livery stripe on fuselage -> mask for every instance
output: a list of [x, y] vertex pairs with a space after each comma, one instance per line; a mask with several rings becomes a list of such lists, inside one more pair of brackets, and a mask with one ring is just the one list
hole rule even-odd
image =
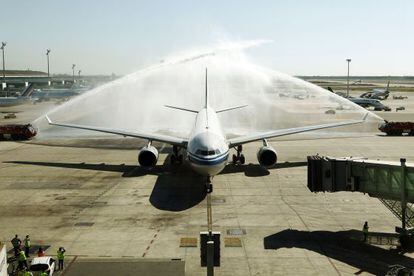
[[224, 162], [228, 159], [229, 151], [226, 152], [216, 157], [212, 158], [206, 158], [198, 156], [195, 155], [189, 152], [188, 151], [188, 155], [190, 162], [192, 162], [198, 165], [205, 165], [207, 166], [212, 165], [216, 165]]

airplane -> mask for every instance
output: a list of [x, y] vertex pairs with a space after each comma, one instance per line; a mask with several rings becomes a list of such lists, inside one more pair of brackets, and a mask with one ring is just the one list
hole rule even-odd
[[365, 98], [374, 99], [383, 100], [387, 99], [390, 93], [389, 88], [390, 81], [389, 80], [385, 89], [381, 88], [372, 89], [372, 91], [366, 92], [360, 95], [361, 98]]
[[242, 145], [248, 143], [261, 140], [263, 144], [259, 149], [257, 156], [259, 164], [264, 167], [270, 167], [276, 164], [277, 160], [277, 154], [274, 148], [268, 143], [267, 139], [282, 136], [322, 129], [359, 124], [366, 120], [368, 113], [364, 116], [362, 120], [356, 120], [299, 127], [275, 130], [258, 133], [253, 133], [248, 135], [227, 139], [221, 127], [219, 117], [221, 113], [227, 112], [246, 107], [247, 105], [235, 106], [217, 110], [213, 109], [209, 102], [209, 98], [207, 76], [207, 70], [206, 68], [205, 83], [205, 93], [204, 106], [199, 110], [185, 108], [167, 105], [165, 107], [196, 114], [194, 126], [188, 138], [181, 138], [158, 134], [151, 134], [136, 132], [131, 132], [120, 130], [92, 126], [58, 123], [54, 123], [46, 114], [46, 118], [49, 124], [55, 126], [73, 128], [120, 135], [126, 137], [133, 137], [148, 140], [148, 144], [139, 151], [138, 158], [138, 162], [142, 167], [151, 168], [155, 166], [158, 160], [158, 151], [152, 144], [153, 141], [161, 142], [169, 144], [173, 146], [173, 151], [170, 160], [173, 164], [183, 162], [183, 157], [180, 153], [181, 150], [186, 151], [186, 159], [189, 163], [191, 168], [197, 173], [206, 177], [206, 192], [211, 193], [213, 188], [211, 182], [212, 178], [223, 170], [228, 162], [229, 152], [232, 147], [238, 153], [233, 155], [233, 162], [236, 164], [245, 164], [245, 158], [242, 152]]
[[39, 102], [48, 101], [53, 99], [58, 100], [66, 100], [76, 96], [80, 95], [83, 90], [63, 89], [36, 89], [33, 94], [33, 98], [35, 98], [35, 102]]
[[366, 108], [370, 107], [374, 107], [375, 112], [376, 111], [383, 111], [381, 110], [387, 111], [391, 111], [391, 108], [381, 103], [378, 99], [368, 98], [358, 98], [350, 96], [346, 96], [346, 94], [342, 92], [334, 92], [332, 88], [327, 86], [327, 90], [338, 95], [343, 97], [352, 102], [359, 105], [360, 106]]
[[26, 87], [22, 93], [22, 94], [17, 97], [1, 97], [0, 100], [0, 107], [9, 107], [16, 106], [31, 102], [32, 99], [31, 98], [34, 90], [33, 86], [33, 82]]

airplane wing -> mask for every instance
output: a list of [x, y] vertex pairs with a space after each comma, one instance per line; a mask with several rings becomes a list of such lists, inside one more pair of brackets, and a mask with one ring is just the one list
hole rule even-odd
[[71, 124], [56, 123], [52, 122], [48, 116], [45, 117], [50, 125], [72, 128], [87, 130], [95, 131], [105, 133], [120, 135], [126, 137], [132, 137], [146, 139], [148, 140], [162, 142], [182, 147], [186, 147], [188, 140], [186, 139], [169, 136], [165, 135], [151, 134], [147, 134], [135, 132], [131, 132], [111, 129], [91, 126], [87, 126]]
[[283, 129], [272, 131], [244, 136], [233, 138], [228, 140], [229, 147], [232, 147], [251, 142], [266, 139], [282, 136], [290, 135], [305, 132], [322, 129], [338, 127], [342, 126], [358, 124], [364, 122], [369, 114], [367, 113], [362, 120], [358, 120], [348, 121], [337, 123], [332, 123], [317, 125]]

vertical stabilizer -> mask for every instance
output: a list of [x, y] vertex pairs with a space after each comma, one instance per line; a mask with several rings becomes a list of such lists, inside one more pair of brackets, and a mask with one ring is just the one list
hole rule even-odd
[[206, 67], [205, 76], [205, 106], [203, 107], [207, 108], [208, 104], [208, 80], [207, 73], [207, 69]]

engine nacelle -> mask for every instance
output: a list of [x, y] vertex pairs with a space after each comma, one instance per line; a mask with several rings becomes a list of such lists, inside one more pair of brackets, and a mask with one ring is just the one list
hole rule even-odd
[[157, 164], [159, 153], [158, 155], [158, 151], [155, 147], [151, 146], [146, 146], [141, 149], [138, 155], [138, 163], [143, 167], [148, 167], [146, 168], [153, 167]]
[[260, 165], [265, 167], [269, 167], [274, 165], [277, 161], [277, 154], [275, 150], [270, 146], [262, 146], [257, 153], [257, 158]]

